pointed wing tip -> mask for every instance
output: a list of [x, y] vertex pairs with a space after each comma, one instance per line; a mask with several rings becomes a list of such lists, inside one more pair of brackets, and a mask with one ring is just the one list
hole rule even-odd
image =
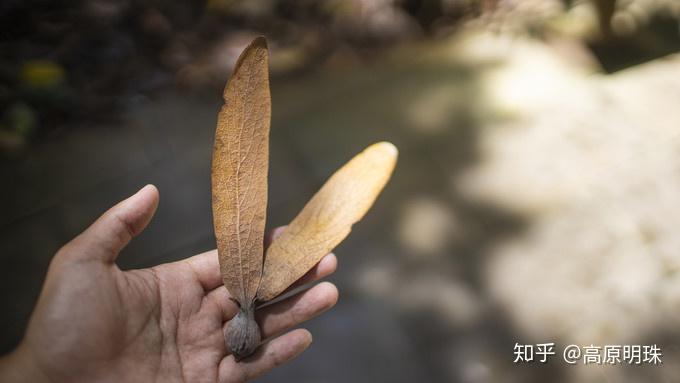
[[[234, 77], [239, 72], [242, 65], [246, 58], [255, 55], [260, 56], [264, 56], [264, 61], [266, 67], [268, 64], [268, 47], [266, 38], [262, 35], [261, 35], [254, 38], [241, 52], [232, 70], [231, 74], [230, 79]], [[226, 95], [229, 88], [229, 83], [232, 81], [228, 81], [223, 91], [223, 97], [226, 102]]]
[[268, 50], [268, 46], [266, 38], [264, 35], [259, 35], [253, 39], [246, 49], [246, 50], [251, 48], [252, 47], [260, 47]]
[[266, 38], [261, 35], [255, 38], [244, 48], [239, 57], [235, 66], [235, 71], [240, 66], [243, 61], [247, 56], [251, 55], [251, 52], [255, 51], [259, 49], [263, 50], [267, 56], [268, 50], [268, 46]]

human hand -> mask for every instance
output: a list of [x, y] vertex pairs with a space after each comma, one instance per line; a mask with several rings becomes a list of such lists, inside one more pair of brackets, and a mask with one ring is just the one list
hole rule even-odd
[[[25, 337], [16, 350], [0, 360], [0, 381], [59, 382], [241, 382], [249, 380], [295, 357], [309, 346], [313, 338], [304, 328], [282, 333], [332, 307], [337, 302], [338, 292], [334, 285], [325, 281], [302, 293], [257, 311], [256, 315], [264, 338], [271, 339], [252, 356], [237, 362], [225, 347], [224, 328], [238, 310], [221, 281], [217, 254], [214, 250], [179, 261], [145, 269], [122, 271], [115, 263], [117, 255], [128, 242], [146, 227], [158, 206], [158, 190], [150, 185], [110, 209], [85, 231], [58, 251], [50, 264], [43, 289], [31, 318]], [[335, 271], [337, 259], [330, 253], [313, 269], [299, 281], [297, 285], [317, 280]]]

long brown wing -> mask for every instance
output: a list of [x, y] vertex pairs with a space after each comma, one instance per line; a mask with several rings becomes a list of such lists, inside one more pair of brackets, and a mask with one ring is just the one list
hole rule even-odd
[[234, 299], [238, 300], [241, 305], [249, 305], [253, 302], [261, 279], [263, 262], [263, 239], [266, 217], [269, 135], [271, 107], [268, 72], [268, 51], [266, 41], [262, 36], [254, 40], [241, 54], [223, 94], [225, 103], [219, 112], [212, 159], [212, 198], [213, 218], [221, 271], [224, 284]]
[[277, 296], [304, 274], [337, 245], [350, 233], [352, 225], [360, 220], [372, 205], [392, 174], [397, 158], [397, 149], [390, 143], [382, 142], [370, 146], [347, 163], [330, 178], [314, 196], [297, 216], [271, 244], [266, 253], [262, 281], [258, 294], [258, 300], [267, 301]]

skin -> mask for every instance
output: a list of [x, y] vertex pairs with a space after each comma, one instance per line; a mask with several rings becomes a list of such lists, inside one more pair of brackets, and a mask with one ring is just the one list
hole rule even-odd
[[[81, 234], [58, 251], [50, 264], [44, 286], [32, 316], [24, 339], [14, 351], [0, 359], [0, 381], [5, 382], [245, 382], [292, 359], [306, 349], [312, 341], [311, 333], [303, 329], [290, 329], [330, 308], [337, 302], [338, 291], [331, 283], [323, 282], [306, 291], [257, 311], [256, 316], [266, 343], [248, 358], [238, 361], [229, 353], [225, 345], [224, 330], [238, 310], [222, 283], [216, 250], [211, 251], [176, 262], [145, 269], [122, 271], [115, 263], [116, 257], [132, 238], [142, 232], [152, 217], [158, 204], [158, 190], [150, 184], [131, 197], [114, 206]], [[311, 283], [330, 274], [336, 269], [337, 259], [331, 253], [295, 284]]]

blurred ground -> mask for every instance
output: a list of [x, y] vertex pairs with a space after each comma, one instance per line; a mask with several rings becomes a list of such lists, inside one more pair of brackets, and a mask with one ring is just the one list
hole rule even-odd
[[[551, 35], [542, 38], [484, 32], [474, 28], [451, 37], [407, 42], [385, 50], [380, 57], [366, 62], [340, 53], [315, 70], [272, 78], [273, 118], [271, 137], [269, 227], [287, 223], [334, 170], [373, 141], [391, 140], [401, 151], [394, 177], [372, 210], [337, 251], [341, 267], [332, 279], [342, 291], [337, 308], [309, 324], [316, 343], [296, 361], [266, 376], [261, 381], [392, 382], [429, 381], [478, 382], [671, 382], [680, 380], [680, 336], [677, 324], [680, 313], [680, 256], [677, 235], [680, 187], [680, 56], [674, 54], [604, 75], [606, 69], [625, 67], [615, 60], [604, 61], [577, 40]], [[20, 338], [52, 254], [104, 210], [148, 182], [158, 185], [162, 196], [158, 212], [148, 229], [125, 250], [119, 262], [125, 268], [148, 266], [185, 257], [214, 247], [210, 210], [209, 165], [216, 115], [221, 101], [218, 89], [173, 87], [150, 97], [139, 95], [120, 109], [118, 120], [68, 125], [34, 143], [25, 155], [11, 157], [0, 164], [0, 178], [7, 181], [0, 202], [0, 306], [10, 308], [0, 312], [0, 352], [10, 350]], [[560, 344], [660, 344], [665, 354], [663, 367], [570, 367], [558, 359], [545, 365], [512, 365], [514, 343], [552, 342]]]

